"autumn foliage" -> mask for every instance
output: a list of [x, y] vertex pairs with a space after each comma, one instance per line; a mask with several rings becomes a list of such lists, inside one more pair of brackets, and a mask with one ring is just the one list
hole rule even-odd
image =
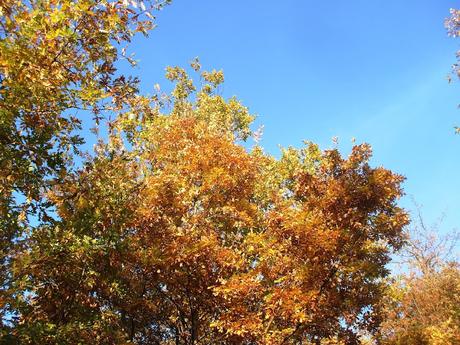
[[[253, 134], [250, 127], [254, 117], [236, 98], [226, 99], [218, 92], [224, 78], [222, 71], [202, 71], [198, 61], [191, 63], [201, 82], [195, 85], [183, 68], [167, 68], [167, 78], [176, 84], [171, 94], [140, 95], [133, 80], [117, 74], [114, 63], [120, 56], [113, 41], [127, 41], [135, 31], [141, 31], [152, 22], [137, 21], [143, 11], [121, 1], [57, 1], [1, 2], [3, 33], [1, 42], [2, 82], [1, 94], [2, 110], [2, 233], [4, 276], [1, 299], [3, 342], [14, 344], [251, 344], [359, 344], [362, 334], [375, 334], [382, 320], [382, 299], [385, 292], [390, 254], [403, 244], [402, 228], [409, 222], [406, 213], [397, 206], [403, 177], [383, 168], [370, 166], [371, 148], [366, 144], [354, 146], [349, 156], [343, 158], [337, 149], [322, 150], [310, 142], [299, 149], [286, 148], [278, 159], [245, 141]], [[81, 165], [72, 165], [72, 149], [78, 149], [80, 138], [71, 135], [79, 126], [79, 119], [68, 115], [69, 109], [84, 108], [107, 128], [107, 137], [101, 135], [93, 155], [86, 156]], [[28, 199], [22, 204], [15, 196], [22, 193]], [[113, 120], [103, 120], [108, 112]]]
[[438, 271], [426, 273], [420, 276], [414, 274], [402, 277], [395, 285], [391, 293], [392, 298], [388, 305], [388, 313], [382, 328], [382, 343], [386, 345], [454, 345], [460, 343], [460, 267], [456, 264], [443, 265]]
[[[248, 151], [237, 140], [247, 138], [252, 117], [236, 99], [226, 100], [214, 92], [222, 78], [219, 72], [201, 74], [204, 85], [195, 95], [193, 104], [189, 99], [195, 87], [182, 69], [174, 68], [168, 71], [169, 78], [178, 82], [172, 96], [173, 108], [166, 114], [157, 107], [121, 114], [113, 126], [108, 143], [99, 145], [96, 155], [74, 174], [69, 174], [47, 194], [60, 216], [37, 228], [27, 240], [27, 250], [17, 257], [14, 264], [15, 284], [24, 293], [17, 303], [20, 321], [14, 331], [24, 343], [40, 340], [58, 344], [95, 341], [101, 344], [124, 343], [190, 343], [268, 344], [297, 343], [302, 339], [312, 342], [335, 337], [357, 344], [356, 330], [374, 331], [379, 323], [378, 303], [383, 291], [389, 252], [401, 245], [401, 227], [407, 223], [406, 214], [394, 204], [401, 193], [402, 177], [382, 168], [371, 168], [368, 164], [371, 149], [366, 145], [356, 146], [346, 160], [335, 149], [322, 152], [312, 143], [299, 150], [291, 148], [284, 151], [280, 159], [275, 159], [256, 146]], [[122, 134], [130, 138], [125, 144]]]
[[424, 221], [420, 211], [420, 205], [419, 209], [416, 216], [411, 225], [405, 247], [401, 254], [405, 260], [407, 273], [397, 275], [387, 290], [387, 295], [384, 299], [385, 309], [385, 318], [380, 330], [380, 339], [382, 344], [387, 345], [455, 345], [460, 343], [460, 266], [455, 255], [456, 244], [460, 238], [458, 232], [453, 231], [441, 236], [437, 230], [439, 223], [429, 226]]
[[73, 161], [83, 141], [80, 131], [82, 120], [92, 119], [96, 125], [109, 113], [117, 112], [126, 104], [137, 87], [137, 80], [118, 73], [115, 64], [122, 58], [132, 59], [125, 54], [123, 46], [138, 32], [146, 33], [153, 25], [153, 13], [167, 2], [159, 3], [147, 1], [136, 7], [129, 5], [127, 1], [73, 0], [64, 1], [58, 0], [0, 0], [0, 316], [9, 315], [7, 298], [12, 276], [10, 272], [11, 257], [18, 248], [14, 245], [17, 239], [26, 237], [36, 222], [29, 220], [47, 221], [51, 205], [44, 194], [73, 168]]

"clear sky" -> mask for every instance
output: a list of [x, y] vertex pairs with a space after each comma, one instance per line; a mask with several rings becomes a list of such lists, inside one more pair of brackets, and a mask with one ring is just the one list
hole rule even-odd
[[[406, 176], [405, 191], [423, 205], [428, 223], [445, 212], [444, 229], [460, 226], [460, 136], [454, 134], [453, 126], [460, 123], [460, 82], [448, 84], [447, 78], [460, 42], [448, 37], [442, 23], [452, 7], [460, 7], [460, 1], [434, 0], [345, 0], [223, 1], [177, 0], [157, 15], [157, 27], [147, 39], [137, 37], [130, 49], [140, 61], [137, 72], [142, 80], [143, 92], [148, 93], [158, 81], [163, 88], [166, 84], [162, 76], [167, 65], [185, 66], [197, 55], [205, 68], [224, 69], [226, 81], [222, 92], [227, 96], [237, 95], [258, 117], [255, 127], [264, 124], [264, 134], [261, 143], [267, 152], [278, 155], [278, 146], [300, 146], [303, 140], [311, 140], [326, 148], [333, 146], [331, 137], [339, 137], [339, 147], [345, 155], [349, 152], [352, 138], [370, 143], [374, 150], [373, 165], [382, 165]], [[407, 196], [401, 204], [412, 207], [411, 202]]]

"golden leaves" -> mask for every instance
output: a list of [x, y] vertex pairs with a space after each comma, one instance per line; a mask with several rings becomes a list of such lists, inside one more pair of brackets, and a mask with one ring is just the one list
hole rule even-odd
[[[99, 141], [94, 157], [87, 158], [81, 170], [70, 172], [58, 169], [59, 173], [44, 171], [37, 184], [50, 174], [56, 177], [53, 188], [47, 195], [60, 217], [41, 225], [29, 240], [24, 256], [15, 262], [32, 294], [31, 302], [21, 307], [26, 339], [35, 325], [41, 322], [49, 326], [39, 330], [37, 339], [47, 341], [48, 334], [63, 336], [71, 334], [87, 339], [96, 334], [101, 344], [174, 342], [178, 343], [221, 344], [255, 343], [270, 344], [294, 343], [300, 339], [339, 338], [344, 341], [355, 336], [350, 330], [372, 329], [373, 307], [380, 299], [380, 280], [386, 275], [384, 267], [390, 251], [399, 245], [402, 227], [408, 222], [405, 213], [395, 206], [401, 192], [402, 177], [382, 168], [369, 167], [371, 151], [369, 145], [356, 145], [348, 158], [343, 158], [338, 150], [321, 151], [318, 146], [308, 142], [302, 149], [287, 148], [279, 160], [256, 148], [250, 152], [238, 142], [249, 138], [254, 117], [237, 98], [225, 99], [219, 92], [219, 86], [224, 80], [223, 71], [201, 71], [199, 60], [193, 60], [191, 68], [200, 73], [203, 86], [197, 87], [183, 68], [169, 66], [165, 76], [176, 85], [171, 95], [162, 95], [158, 86], [153, 97], [138, 95], [136, 78], [114, 77], [117, 53], [111, 41], [128, 41], [135, 31], [145, 31], [147, 24], [137, 20], [136, 10], [145, 11], [140, 1], [115, 1], [96, 7], [92, 1], [80, 0], [73, 13], [69, 2], [44, 2], [44, 11], [33, 13], [23, 7], [11, 40], [1, 41], [2, 57], [8, 77], [4, 83], [12, 109], [9, 116], [24, 115], [21, 120], [30, 130], [46, 134], [43, 144], [52, 139], [70, 143], [68, 133], [80, 123], [66, 118], [64, 111], [76, 107], [90, 108], [98, 120], [107, 111], [114, 112], [116, 120], [108, 125], [108, 141]], [[21, 168], [35, 177], [37, 165], [25, 164]]]

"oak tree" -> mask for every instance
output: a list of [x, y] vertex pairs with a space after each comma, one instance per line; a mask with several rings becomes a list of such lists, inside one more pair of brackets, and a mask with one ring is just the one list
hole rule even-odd
[[[201, 72], [201, 86], [197, 88], [182, 68], [169, 68], [166, 76], [177, 84], [170, 96], [137, 97], [136, 105], [124, 112], [114, 121], [108, 142], [100, 144], [95, 155], [75, 174], [70, 174], [47, 195], [57, 207], [60, 219], [35, 230], [30, 240], [30, 249], [17, 260], [14, 271], [25, 293], [18, 307], [20, 315], [15, 332], [22, 343], [40, 342], [70, 344], [79, 340], [84, 343], [185, 344], [316, 344], [337, 341], [359, 344], [359, 331], [375, 332], [380, 322], [380, 302], [384, 289], [390, 252], [403, 244], [402, 229], [408, 217], [396, 204], [404, 178], [383, 168], [373, 168], [367, 163], [372, 153], [368, 145], [356, 145], [348, 158], [342, 158], [337, 149], [323, 151], [309, 142], [302, 149], [287, 148], [278, 160], [257, 146], [247, 149], [240, 143], [250, 136], [253, 117], [236, 98], [226, 99], [217, 91], [224, 77], [221, 71]], [[199, 71], [196, 60], [192, 66]]]
[[48, 220], [50, 203], [44, 195], [52, 182], [66, 175], [67, 171], [72, 169], [72, 160], [83, 139], [79, 131], [82, 122], [87, 118], [99, 123], [107, 112], [112, 113], [122, 108], [136, 89], [137, 80], [117, 73], [116, 62], [125, 55], [124, 47], [138, 31], [145, 34], [154, 26], [152, 13], [166, 4], [153, 1], [121, 0], [0, 0], [0, 317], [3, 321], [10, 304], [7, 297], [11, 276], [9, 267], [18, 246], [17, 240], [28, 236], [33, 225]]
[[[391, 252], [400, 248], [404, 239], [401, 229], [409, 222], [406, 214], [397, 204], [404, 178], [386, 169], [369, 165], [370, 145], [356, 145], [348, 157], [342, 157], [337, 149], [324, 150], [309, 142], [299, 149], [286, 148], [279, 159], [248, 143], [254, 117], [237, 98], [224, 98], [219, 91], [224, 78], [222, 71], [202, 71], [197, 59], [190, 66], [199, 74], [199, 83], [194, 83], [183, 68], [169, 67], [166, 77], [176, 84], [171, 94], [141, 95], [137, 79], [119, 74], [116, 62], [123, 58], [134, 64], [123, 48], [136, 32], [146, 33], [153, 25], [152, 11], [161, 8], [165, 3], [119, 0], [62, 0], [0, 1], [0, 115], [0, 157], [1, 295], [2, 341], [8, 343], [37, 344], [359, 344], [361, 332], [376, 332], [382, 317], [382, 302]], [[83, 158], [83, 164], [73, 164], [83, 139], [79, 130], [85, 115], [97, 124], [103, 120], [108, 136], [101, 136], [93, 154]]]
[[394, 345], [439, 345], [443, 344], [452, 345], [460, 343], [460, 267], [455, 254], [456, 245], [459, 237], [458, 233], [453, 231], [441, 236], [437, 224], [428, 226], [421, 215], [420, 208], [417, 206], [417, 219], [413, 221], [403, 252], [406, 260], [406, 268], [404, 273], [397, 276], [385, 299], [386, 316], [381, 329], [381, 339], [383, 344]]

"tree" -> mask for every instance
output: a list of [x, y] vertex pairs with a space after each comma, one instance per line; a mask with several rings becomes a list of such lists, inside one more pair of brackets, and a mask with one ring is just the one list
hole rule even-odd
[[[444, 23], [448, 33], [448, 35], [454, 38], [460, 36], [460, 10], [454, 9], [452, 8], [450, 11], [450, 17], [446, 19]], [[460, 52], [456, 52], [457, 61], [452, 66], [452, 72], [457, 78], [460, 77], [460, 63], [459, 65], [458, 60], [460, 57]], [[455, 131], [458, 135], [460, 132], [460, 127], [456, 126]], [[449, 82], [452, 80], [449, 76]]]
[[383, 344], [394, 345], [452, 345], [460, 343], [460, 266], [453, 253], [459, 236], [455, 231], [441, 237], [435, 232], [436, 226], [428, 227], [425, 223], [417, 206], [417, 215], [418, 221], [414, 224], [403, 253], [408, 260], [409, 268], [408, 272], [399, 276], [390, 291], [386, 306], [387, 316], [382, 328]]
[[401, 284], [393, 293], [393, 301], [389, 312], [389, 316], [383, 327], [384, 339], [383, 344], [398, 345], [451, 345], [458, 344], [460, 340], [460, 267], [454, 263], [443, 266], [434, 272], [426, 273], [421, 276], [414, 275], [403, 278]]
[[107, 112], [114, 113], [125, 107], [137, 86], [137, 80], [118, 74], [114, 63], [124, 54], [120, 48], [138, 32], [147, 33], [153, 26], [152, 11], [159, 9], [166, 3], [118, 0], [0, 0], [0, 319], [5, 322], [6, 311], [10, 306], [8, 292], [11, 282], [10, 266], [16, 251], [20, 249], [17, 240], [28, 236], [34, 223], [46, 222], [50, 216], [50, 202], [44, 196], [51, 183], [56, 183], [72, 169], [72, 159], [83, 139], [78, 131], [83, 119], [93, 117], [97, 125]]
[[[176, 84], [171, 94], [140, 95], [136, 79], [118, 74], [115, 63], [122, 57], [135, 64], [122, 47], [137, 32], [145, 33], [153, 26], [151, 11], [161, 8], [165, 3], [119, 0], [60, 0], [0, 1], [0, 113], [0, 177], [1, 275], [0, 308], [2, 342], [9, 344], [304, 344], [360, 343], [360, 331], [376, 332], [382, 317], [381, 303], [390, 253], [403, 244], [402, 228], [408, 222], [406, 213], [397, 206], [403, 177], [383, 168], [372, 168], [368, 162], [372, 152], [367, 144], [355, 146], [347, 159], [336, 149], [322, 151], [310, 142], [300, 149], [286, 148], [278, 160], [256, 146], [249, 150], [241, 144], [251, 136], [252, 114], [235, 98], [226, 99], [217, 92], [224, 79], [222, 71], [203, 72], [196, 59], [191, 67], [200, 74], [201, 87], [196, 86], [181, 67], [167, 68], [167, 78]], [[103, 120], [108, 137], [101, 136], [94, 154], [83, 157], [82, 165], [73, 165], [83, 139], [79, 130], [83, 116], [91, 117], [96, 127]], [[104, 121], [108, 114], [114, 121]]]
[[[56, 206], [60, 218], [38, 227], [30, 238], [28, 248], [15, 262], [14, 273], [20, 297], [17, 302], [18, 319], [11, 333], [23, 344], [41, 342], [53, 344], [95, 343], [100, 344], [322, 344], [338, 342], [358, 344], [360, 330], [374, 332], [379, 325], [381, 314], [379, 303], [383, 294], [390, 251], [400, 248], [403, 240], [402, 229], [407, 222], [406, 213], [396, 206], [403, 178], [383, 168], [371, 168], [368, 163], [371, 153], [369, 145], [356, 145], [348, 158], [342, 158], [336, 149], [323, 151], [311, 143], [300, 149], [287, 148], [279, 160], [267, 154], [258, 146], [248, 151], [239, 143], [249, 137], [253, 117], [236, 98], [224, 99], [217, 91], [224, 78], [221, 71], [201, 72], [201, 88], [197, 88], [182, 68], [169, 68], [166, 76], [176, 84], [171, 96], [135, 97], [134, 106], [121, 113], [111, 127], [109, 142], [98, 145], [95, 157], [89, 158], [80, 171], [69, 173], [47, 196]], [[191, 67], [200, 71], [198, 60]]]

